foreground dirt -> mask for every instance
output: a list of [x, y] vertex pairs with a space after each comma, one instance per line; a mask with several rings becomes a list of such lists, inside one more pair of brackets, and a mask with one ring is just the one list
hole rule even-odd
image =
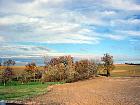
[[77, 82], [60, 85], [49, 86], [50, 93], [49, 91], [48, 93], [37, 97], [27, 101], [26, 104], [31, 104], [38, 105], [36, 104], [53, 105], [140, 105], [140, 78], [98, 78], [94, 79]]

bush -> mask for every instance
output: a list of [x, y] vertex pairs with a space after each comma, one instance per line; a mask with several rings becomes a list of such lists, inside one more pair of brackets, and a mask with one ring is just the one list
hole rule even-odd
[[49, 63], [48, 61], [45, 69], [45, 72], [46, 76], [44, 77], [43, 75], [43, 82], [44, 80], [47, 81], [66, 81], [67, 77], [66, 71], [67, 73], [68, 69], [68, 65], [69, 66], [73, 64], [73, 58], [70, 56], [63, 56], [56, 58], [52, 58]]
[[55, 65], [54, 66], [50, 65], [47, 67], [47, 71], [45, 72], [46, 74], [46, 78], [45, 76], [46, 81], [52, 81], [50, 82], [59, 81], [64, 81], [65, 79], [65, 65], [62, 63]]
[[28, 64], [24, 66], [26, 66], [24, 71], [22, 75], [22, 78], [20, 79], [22, 83], [31, 81], [32, 78], [35, 82], [35, 79], [39, 79], [43, 76], [42, 75], [41, 71], [39, 71], [35, 63], [31, 62], [33, 63], [28, 63]]
[[57, 70], [56, 66], [53, 66], [49, 65], [46, 72], [46, 79], [45, 77], [46, 80], [44, 81], [48, 81], [52, 82], [57, 81], [58, 75], [58, 68]]
[[58, 64], [62, 63], [66, 66], [67, 65], [72, 65], [73, 63], [73, 57], [69, 56], [61, 56], [57, 58], [52, 58], [49, 63], [48, 61], [46, 64], [47, 67], [49, 65], [54, 66]]
[[84, 60], [78, 61], [75, 63], [73, 62], [73, 58], [70, 56], [64, 56], [60, 57], [51, 59], [49, 63], [46, 64], [48, 64], [45, 69], [45, 75], [43, 77], [43, 81], [60, 81], [73, 82], [79, 80], [90, 78], [93, 74], [95, 74], [97, 69], [96, 65], [92, 62], [88, 60]]
[[80, 60], [82, 61], [77, 61], [75, 64], [75, 69], [78, 73], [77, 77], [78, 75], [77, 79], [78, 77], [78, 80], [86, 79], [89, 78], [95, 74], [96, 74], [97, 70], [97, 68], [95, 64], [95, 63], [92, 62], [88, 60]]
[[79, 73], [75, 71], [75, 64], [71, 65], [68, 65], [66, 68], [66, 80], [64, 81], [69, 82], [73, 82], [78, 80], [77, 76], [78, 74]]

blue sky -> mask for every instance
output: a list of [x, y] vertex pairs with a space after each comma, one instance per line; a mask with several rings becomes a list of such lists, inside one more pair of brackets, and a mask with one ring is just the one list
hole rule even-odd
[[74, 56], [94, 58], [94, 57], [101, 56], [105, 53], [109, 53], [113, 55], [117, 59], [136, 59], [140, 60], [140, 0], [78, 0], [0, 0], [0, 46], [0, 57], [34, 57], [48, 55], [56, 56], [57, 55], [65, 55], [70, 54]]

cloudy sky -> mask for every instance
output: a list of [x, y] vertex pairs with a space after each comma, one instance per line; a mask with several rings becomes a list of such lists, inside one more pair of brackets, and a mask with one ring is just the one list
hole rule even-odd
[[0, 57], [20, 57], [33, 56], [52, 55], [71, 54], [77, 56], [82, 55], [90, 57], [103, 55], [105, 53], [109, 53], [118, 58], [122, 58], [120, 57], [135, 59], [140, 59], [140, 0], [0, 0]]

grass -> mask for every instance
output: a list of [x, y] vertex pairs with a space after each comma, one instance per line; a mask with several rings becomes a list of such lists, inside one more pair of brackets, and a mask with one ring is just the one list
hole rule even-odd
[[[114, 77], [129, 77], [136, 76], [140, 76], [140, 65], [133, 65], [119, 64], [115, 64], [115, 69], [111, 71], [111, 76]], [[102, 70], [98, 71], [99, 74], [106, 74], [106, 71]]]
[[127, 65], [124, 64], [120, 65], [115, 65], [115, 69], [112, 71], [111, 72], [111, 76], [116, 77], [125, 77], [136, 76], [140, 76], [140, 65]]
[[11, 83], [5, 85], [7, 86], [2, 86], [2, 84], [0, 84], [0, 100], [22, 100], [27, 98], [32, 97], [36, 95], [42, 94], [47, 92], [47, 87], [50, 85], [58, 84], [62, 84], [64, 82], [50, 82], [42, 84], [38, 82], [31, 82], [27, 84], [21, 84], [17, 82], [13, 82]]

